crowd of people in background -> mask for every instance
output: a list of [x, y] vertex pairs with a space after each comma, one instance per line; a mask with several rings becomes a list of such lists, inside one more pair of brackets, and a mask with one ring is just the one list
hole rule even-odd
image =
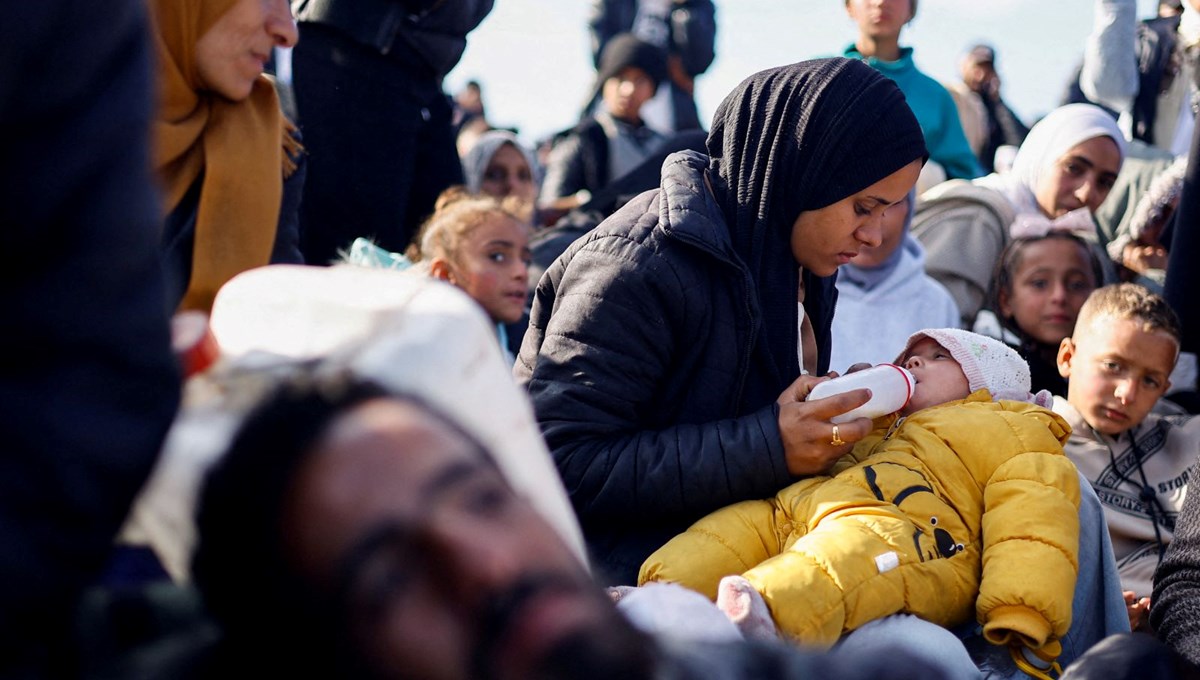
[[[796, 61], [748, 74], [704, 121], [693, 92], [715, 60], [720, 9], [713, 0], [592, 0], [585, 20], [596, 74], [577, 118], [534, 143], [489, 122], [484, 81], [447, 94], [444, 82], [494, 0], [45, 0], [15, 5], [0, 34], [0, 250], [10, 262], [0, 284], [0, 430], [9, 442], [0, 462], [0, 677], [203, 678], [239, 675], [454, 678], [1200, 678], [1200, 495], [1186, 493], [1200, 466], [1200, 267], [1200, 0], [1164, 0], [1143, 19], [1134, 0], [1094, 0], [1094, 27], [1063, 99], [1026, 121], [1002, 98], [1003, 55], [966, 35], [955, 83], [930, 78], [904, 37], [918, 0], [844, 0], [848, 45], [838, 56], [796, 53]], [[904, 404], [874, 418], [852, 416], [879, 395], [863, 387], [815, 397], [814, 390], [884, 363], [907, 381]]]

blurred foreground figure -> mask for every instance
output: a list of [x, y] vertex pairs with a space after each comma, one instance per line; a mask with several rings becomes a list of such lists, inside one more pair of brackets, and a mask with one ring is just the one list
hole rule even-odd
[[510, 484], [492, 455], [459, 425], [418, 399], [336, 376], [297, 378], [261, 405], [245, 422], [224, 460], [211, 473], [201, 502], [195, 576], [214, 614], [226, 630], [227, 657], [243, 671], [259, 668], [335, 677], [508, 678], [662, 678], [939, 677], [928, 665], [894, 652], [873, 657], [807, 654], [786, 646], [755, 645], [727, 637], [723, 641], [658, 638], [638, 630], [618, 612], [556, 530]]
[[177, 404], [179, 380], [170, 351], [162, 277], [157, 251], [159, 217], [150, 174], [148, 135], [151, 112], [151, 54], [144, 3], [132, 0], [99, 3], [74, 0], [8, 4], [0, 30], [0, 254], [5, 260], [0, 277], [0, 317], [6, 330], [0, 338], [0, 564], [0, 677], [43, 677], [66, 672], [52, 666], [51, 644], [62, 641], [72, 606], [82, 587], [96, 576], [131, 501], [151, 467]]

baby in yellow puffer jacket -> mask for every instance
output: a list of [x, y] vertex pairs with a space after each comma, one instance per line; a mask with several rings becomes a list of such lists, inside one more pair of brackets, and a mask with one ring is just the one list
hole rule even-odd
[[912, 398], [901, 412], [875, 419], [873, 431], [836, 464], [831, 475], [806, 479], [781, 490], [773, 499], [742, 502], [711, 513], [651, 555], [642, 566], [638, 582], [673, 581], [708, 595], [750, 636], [783, 634], [807, 646], [830, 646], [845, 633], [875, 619], [903, 611], [948, 627], [966, 622], [974, 613], [989, 641], [1051, 661], [1062, 651], [1058, 640], [1068, 631], [1077, 569], [1079, 487], [1077, 471], [1061, 449], [1071, 430], [1064, 420], [1046, 408], [1048, 394], [1029, 395], [1029, 366], [1015, 351], [994, 339], [959, 329], [931, 329], [912, 334], [898, 360], [917, 378]]

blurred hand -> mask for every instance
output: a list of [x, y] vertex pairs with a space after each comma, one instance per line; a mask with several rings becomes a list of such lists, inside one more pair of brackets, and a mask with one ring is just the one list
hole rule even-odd
[[805, 476], [824, 473], [842, 456], [849, 452], [854, 444], [870, 432], [872, 422], [866, 417], [838, 424], [838, 435], [844, 443], [836, 446], [832, 444], [834, 424], [829, 419], [867, 403], [870, 397], [870, 390], [860, 389], [809, 402], [804, 400], [815, 385], [837, 376], [833, 373], [824, 377], [803, 375], [786, 388], [777, 401], [780, 406], [778, 422], [789, 472], [795, 476]]
[[999, 76], [995, 75], [987, 80], [984, 85], [984, 90], [986, 94], [992, 101], [999, 101], [1001, 84]]
[[1125, 246], [1122, 255], [1123, 264], [1130, 269], [1140, 274], [1144, 274], [1151, 269], [1165, 269], [1168, 255], [1166, 250], [1162, 246], [1148, 245], [1140, 245], [1133, 242]]
[[1149, 626], [1148, 616], [1150, 605], [1150, 597], [1136, 598], [1134, 591], [1123, 591], [1123, 595], [1127, 608], [1131, 631], [1148, 630]]

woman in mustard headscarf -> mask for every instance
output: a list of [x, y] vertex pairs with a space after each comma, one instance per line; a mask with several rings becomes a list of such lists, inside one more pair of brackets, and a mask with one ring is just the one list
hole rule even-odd
[[238, 273], [271, 262], [303, 262], [298, 247], [297, 206], [304, 173], [296, 171], [301, 149], [294, 126], [284, 117], [272, 82], [262, 72], [275, 47], [291, 47], [298, 37], [287, 0], [151, 0], [157, 57], [158, 108], [154, 130], [154, 166], [163, 190], [165, 223], [162, 243], [168, 280], [169, 303], [184, 309], [209, 310], [219, 286]]

